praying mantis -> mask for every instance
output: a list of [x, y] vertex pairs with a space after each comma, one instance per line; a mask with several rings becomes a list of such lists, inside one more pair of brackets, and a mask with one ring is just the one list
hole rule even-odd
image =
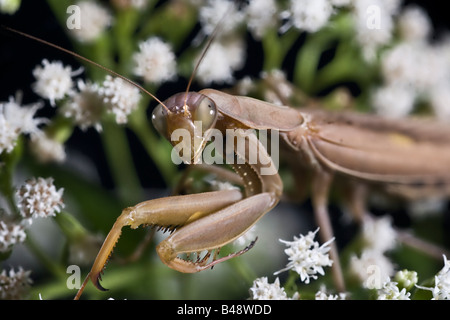
[[[450, 127], [416, 120], [387, 120], [377, 116], [345, 112], [330, 112], [314, 109], [294, 109], [243, 96], [237, 96], [211, 89], [205, 89], [198, 92], [184, 92], [174, 95], [163, 102], [137, 84], [123, 78], [154, 98], [159, 104], [152, 113], [152, 121], [158, 132], [177, 148], [190, 151], [185, 161], [195, 163], [210, 141], [212, 128], [218, 130], [225, 141], [230, 136], [229, 129], [233, 132], [233, 168], [240, 188], [174, 196], [146, 201], [123, 210], [108, 234], [87, 277], [75, 298], [79, 299], [88, 281], [93, 282], [96, 287], [104, 290], [100, 283], [102, 271], [125, 226], [136, 228], [142, 225], [154, 226], [169, 230], [171, 234], [155, 248], [162, 262], [171, 268], [184, 273], [193, 273], [208, 269], [219, 263], [244, 254], [254, 246], [256, 242], [251, 242], [246, 248], [224, 257], [219, 257], [219, 249], [241, 236], [277, 205], [283, 193], [283, 184], [278, 172], [262, 173], [264, 169], [276, 166], [256, 134], [247, 134], [249, 130], [277, 132], [280, 138], [280, 147], [291, 157], [297, 177], [311, 176], [311, 196], [315, 215], [323, 242], [334, 238], [327, 207], [330, 188], [334, 182], [347, 186], [349, 207], [357, 220], [362, 221], [366, 213], [365, 196], [370, 188], [380, 189], [390, 194], [413, 198], [431, 195], [450, 196], [450, 174], [447, 167], [450, 162]], [[336, 288], [343, 291], [345, 287], [336, 244], [331, 242], [330, 257], [334, 261], [332, 270]], [[187, 140], [172, 139], [173, 133], [178, 129], [185, 129], [193, 139]], [[203, 257], [193, 261], [178, 255], [207, 251]], [[32, 36], [7, 28], [9, 30], [73, 54], [69, 51]], [[226, 152], [218, 147], [217, 151], [224, 157]], [[91, 63], [98, 64], [75, 54], [75, 56]], [[105, 69], [114, 75], [124, 78], [111, 70]], [[252, 162], [253, 151], [257, 153]], [[243, 142], [240, 149], [237, 141]]]

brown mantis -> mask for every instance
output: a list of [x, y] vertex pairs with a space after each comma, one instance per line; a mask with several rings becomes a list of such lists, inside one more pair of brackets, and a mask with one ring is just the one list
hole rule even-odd
[[[212, 267], [216, 264], [245, 253], [254, 245], [253, 241], [247, 248], [224, 257], [218, 258], [218, 250], [244, 233], [279, 202], [284, 187], [278, 173], [261, 174], [262, 169], [275, 165], [264, 147], [254, 134], [246, 134], [247, 129], [266, 130], [278, 132], [282, 148], [294, 159], [296, 173], [300, 176], [305, 172], [311, 173], [311, 195], [323, 242], [329, 240], [333, 235], [327, 208], [329, 190], [333, 180], [347, 184], [349, 191], [349, 204], [356, 218], [362, 220], [365, 213], [363, 194], [366, 188], [371, 187], [382, 189], [390, 193], [408, 197], [415, 197], [440, 194], [446, 196], [450, 194], [450, 176], [447, 167], [450, 162], [450, 128], [426, 122], [388, 120], [372, 116], [353, 113], [333, 113], [323, 111], [282, 107], [252, 98], [230, 95], [213, 89], [206, 89], [199, 92], [186, 92], [175, 95], [162, 103], [152, 95], [161, 104], [154, 110], [152, 119], [156, 129], [176, 147], [190, 148], [190, 157], [184, 160], [195, 162], [210, 140], [210, 129], [216, 128], [226, 140], [228, 136], [227, 129], [232, 129], [236, 139], [244, 142], [242, 149], [233, 143], [235, 162], [231, 164], [241, 181], [242, 189], [225, 190], [177, 196], [146, 201], [129, 208], [124, 209], [109, 233], [86, 279], [75, 298], [79, 298], [89, 279], [101, 290], [100, 275], [125, 225], [135, 229], [142, 224], [161, 227], [172, 231], [171, 235], [157, 246], [158, 255], [167, 266], [182, 272], [198, 272]], [[343, 291], [345, 287], [336, 247], [333, 243], [330, 255], [334, 261], [333, 273], [337, 288]], [[174, 131], [181, 128], [190, 133], [192, 140], [175, 140], [171, 138]], [[184, 259], [177, 256], [207, 250], [207, 255], [195, 261]], [[257, 150], [256, 161], [250, 161], [251, 150]], [[52, 45], [42, 40], [31, 37], [36, 40]], [[201, 130], [197, 123], [203, 124]]]
[[[391, 121], [367, 115], [334, 113], [315, 111], [299, 111], [291, 108], [281, 107], [247, 97], [239, 97], [206, 88], [198, 93], [193, 92], [174, 95], [156, 108], [153, 114], [154, 125], [163, 136], [170, 137], [173, 130], [182, 127], [194, 132], [195, 127], [193, 119], [201, 119], [203, 124], [223, 130], [232, 127], [238, 130], [250, 128], [276, 130], [294, 155], [307, 168], [313, 172], [312, 185], [312, 197], [316, 216], [324, 240], [331, 238], [333, 234], [328, 216], [327, 207], [328, 192], [334, 175], [349, 181], [384, 188], [390, 192], [412, 197], [422, 194], [441, 192], [446, 195], [450, 192], [447, 165], [450, 161], [450, 129], [413, 121]], [[245, 249], [217, 260], [216, 253], [210, 261], [211, 252], [234, 240], [245, 232], [278, 202], [282, 193], [282, 182], [277, 173], [270, 175], [261, 175], [261, 161], [251, 165], [248, 154], [243, 154], [236, 148], [236, 155], [246, 160], [244, 164], [232, 166], [242, 179], [244, 190], [227, 190], [150, 200], [124, 210], [109, 233], [88, 276], [100, 289], [99, 276], [124, 226], [154, 225], [176, 231], [156, 247], [162, 261], [175, 270], [191, 273], [207, 269], [218, 263], [240, 255], [247, 251], [253, 244]], [[362, 218], [364, 211], [358, 187], [351, 192], [351, 203], [356, 217]], [[177, 257], [178, 254], [204, 251], [209, 251], [201, 260], [194, 262]], [[341, 269], [335, 266], [334, 273], [338, 288], [344, 289]], [[246, 150], [250, 149], [251, 144], [261, 144], [254, 135], [246, 136]], [[200, 150], [192, 150], [194, 155], [200, 153], [208, 138], [204, 130]], [[338, 266], [337, 249], [333, 246], [331, 255]], [[268, 158], [264, 148], [260, 148], [259, 160]]]

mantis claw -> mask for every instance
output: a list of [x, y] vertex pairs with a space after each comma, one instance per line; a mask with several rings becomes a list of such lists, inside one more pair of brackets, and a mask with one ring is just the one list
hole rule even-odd
[[[198, 258], [194, 261], [189, 260], [181, 258], [176, 255], [171, 248], [168, 247], [167, 243], [161, 243], [158, 247], [157, 251], [163, 263], [176, 270], [186, 273], [194, 273], [205, 270], [211, 268], [211, 269], [217, 264], [223, 262], [232, 258], [237, 257], [249, 251], [255, 244], [258, 238], [256, 237], [248, 246], [241, 250], [230, 254], [224, 257], [216, 259], [220, 248], [209, 250], [208, 251], [203, 258], [200, 259], [198, 254], [197, 256]], [[212, 260], [208, 263], [212, 253], [212, 251], [215, 251]], [[186, 254], [188, 258], [189, 258], [191, 252]]]
[[97, 289], [101, 290], [102, 291], [108, 291], [109, 289], [104, 288], [100, 283], [101, 279], [102, 280], [101, 274], [100, 272], [97, 276], [93, 275], [91, 275], [91, 280]]

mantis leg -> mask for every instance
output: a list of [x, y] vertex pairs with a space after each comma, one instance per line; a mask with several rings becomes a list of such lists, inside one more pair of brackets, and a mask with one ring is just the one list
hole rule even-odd
[[[192, 273], [201, 271], [210, 268], [216, 264], [242, 254], [250, 249], [253, 243], [248, 247], [238, 252], [219, 259], [213, 259], [209, 263], [209, 258], [212, 250], [217, 249], [227, 244], [241, 236], [265, 214], [273, 205], [273, 196], [269, 193], [261, 193], [242, 200], [219, 211], [197, 220], [183, 227], [178, 230], [157, 246], [157, 251], [163, 263], [176, 270], [186, 273]], [[183, 253], [199, 252], [205, 250], [209, 251], [202, 261], [194, 262], [179, 258], [177, 255]]]
[[122, 228], [129, 225], [132, 229], [144, 225], [156, 226], [172, 231], [219, 210], [242, 199], [242, 195], [240, 190], [235, 190], [227, 190], [188, 195], [177, 196], [155, 199], [140, 203], [135, 206], [124, 209], [121, 214], [117, 219], [107, 236], [98, 254], [90, 271], [83, 284], [76, 295], [75, 300], [80, 297], [89, 279], [91, 280], [98, 289], [103, 290], [99, 282], [101, 279], [101, 274], [114, 247], [120, 237]]
[[[327, 207], [328, 203], [328, 196], [329, 190], [332, 180], [332, 174], [323, 170], [317, 171], [312, 183], [312, 198], [315, 216], [317, 223], [320, 227], [320, 236], [323, 242], [328, 241], [333, 238], [333, 231]], [[333, 241], [330, 245], [330, 257], [333, 262], [332, 269], [333, 277], [337, 290], [342, 292], [345, 291], [345, 285], [343, 275], [336, 243]]]

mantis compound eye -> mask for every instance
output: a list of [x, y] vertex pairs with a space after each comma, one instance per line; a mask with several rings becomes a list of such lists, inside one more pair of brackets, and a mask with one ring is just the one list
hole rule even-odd
[[167, 112], [164, 107], [160, 104], [153, 110], [152, 115], [152, 123], [155, 128], [159, 133], [160, 134], [165, 137], [168, 137], [168, 132], [166, 116], [167, 118]]
[[209, 98], [205, 96], [200, 101], [195, 111], [194, 118], [195, 121], [201, 121], [202, 123], [202, 127], [203, 131], [205, 131], [214, 126], [215, 123], [217, 118], [217, 109], [215, 104], [214, 101]]

